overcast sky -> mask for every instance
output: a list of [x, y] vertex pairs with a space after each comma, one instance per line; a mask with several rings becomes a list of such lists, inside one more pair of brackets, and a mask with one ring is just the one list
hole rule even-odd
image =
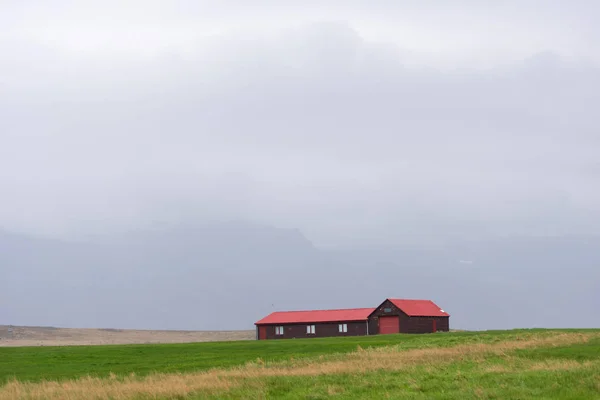
[[600, 233], [600, 135], [597, 110], [600, 103], [600, 29], [597, 25], [600, 5], [597, 1], [353, 1], [115, 1], [22, 1], [0, 0], [0, 228], [62, 237], [189, 221], [241, 219], [300, 229], [317, 245], [380, 244], [399, 235], [558, 234]]

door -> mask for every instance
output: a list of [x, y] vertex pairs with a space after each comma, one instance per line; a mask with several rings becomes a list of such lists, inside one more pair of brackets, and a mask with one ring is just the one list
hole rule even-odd
[[399, 316], [383, 316], [379, 318], [379, 334], [388, 334], [399, 333]]
[[433, 333], [437, 332], [437, 322], [434, 318], [433, 322], [432, 331]]
[[259, 340], [263, 340], [267, 339], [267, 327], [265, 326], [259, 326]]

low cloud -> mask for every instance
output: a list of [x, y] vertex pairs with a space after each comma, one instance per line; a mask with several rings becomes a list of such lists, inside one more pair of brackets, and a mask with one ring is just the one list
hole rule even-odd
[[[101, 230], [119, 230], [150, 223], [213, 218], [242, 218], [303, 229], [318, 242], [339, 244], [341, 235], [375, 242], [390, 234], [534, 233], [539, 234], [597, 233], [600, 220], [600, 191], [596, 188], [598, 136], [595, 127], [595, 106], [599, 101], [600, 69], [591, 61], [582, 61], [556, 51], [539, 51], [493, 68], [453, 68], [427, 60], [428, 47], [423, 43], [421, 51], [402, 46], [391, 38], [376, 40], [364, 18], [346, 22], [311, 22], [309, 14], [292, 26], [218, 30], [211, 36], [199, 27], [195, 40], [158, 42], [128, 52], [114, 44], [118, 37], [106, 36], [100, 42], [89, 39], [89, 49], [77, 47], [49, 23], [55, 42], [41, 40], [37, 30], [2, 42], [6, 55], [2, 61], [0, 180], [3, 195], [0, 224], [9, 229], [62, 235]], [[165, 33], [173, 35], [177, 12], [168, 9]], [[536, 25], [535, 34], [542, 35], [552, 27]], [[150, 5], [147, 23], [158, 12]], [[125, 42], [132, 47], [138, 43], [126, 35]], [[501, 21], [508, 9], [501, 9], [497, 20]], [[592, 34], [583, 22], [581, 34]], [[125, 26], [115, 21], [115, 33]], [[182, 19], [182, 26], [189, 29], [189, 20]], [[67, 25], [64, 32], [77, 33]]]

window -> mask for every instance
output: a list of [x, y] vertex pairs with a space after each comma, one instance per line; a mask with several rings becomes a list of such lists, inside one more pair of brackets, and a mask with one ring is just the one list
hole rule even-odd
[[275, 329], [275, 334], [278, 335], [283, 335], [284, 333], [284, 327], [282, 326], [276, 326]]
[[348, 332], [347, 331], [347, 324], [343, 323], [345, 324], [339, 324], [339, 332], [344, 333]]
[[315, 325], [307, 325], [307, 334], [315, 334]]

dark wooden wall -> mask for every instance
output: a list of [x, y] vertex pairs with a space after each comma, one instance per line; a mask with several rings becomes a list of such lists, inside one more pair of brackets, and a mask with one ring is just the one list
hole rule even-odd
[[[290, 324], [268, 325], [266, 327], [266, 339], [286, 339], [299, 338], [322, 337], [347, 336], [363, 336], [367, 334], [367, 321], [363, 321], [355, 322], [318, 323], [310, 324]], [[284, 335], [275, 335], [275, 326], [284, 326]], [[347, 323], [347, 332], [339, 332], [339, 327], [337, 326], [341, 323]], [[315, 334], [307, 334], [307, 325], [315, 325]], [[257, 333], [259, 328], [257, 327]]]
[[372, 335], [379, 334], [379, 324], [378, 319], [382, 316], [399, 316], [400, 329], [400, 333], [431, 333], [433, 330], [433, 320], [436, 320], [436, 331], [446, 332], [449, 331], [449, 317], [410, 317], [398, 308], [391, 302], [386, 300], [381, 306], [379, 306], [371, 316], [369, 320], [369, 334]]
[[[401, 333], [431, 333], [433, 329], [433, 321], [436, 320], [436, 331], [443, 332], [449, 331], [449, 317], [410, 317], [406, 316], [405, 318], [401, 317], [400, 319], [401, 329]], [[401, 328], [404, 324], [404, 329]]]

